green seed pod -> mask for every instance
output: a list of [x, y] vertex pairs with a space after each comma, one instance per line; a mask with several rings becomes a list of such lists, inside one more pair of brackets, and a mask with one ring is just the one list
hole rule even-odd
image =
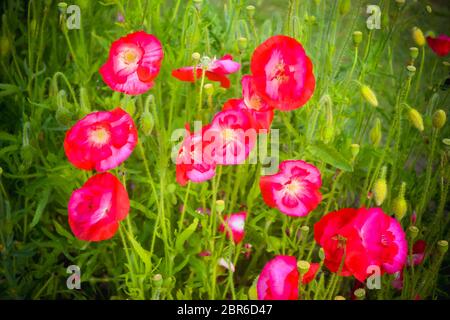
[[413, 60], [417, 58], [419, 53], [419, 51], [417, 47], [411, 47], [409, 50], [411, 59], [413, 59]]
[[374, 184], [373, 191], [375, 199], [376, 205], [381, 206], [384, 201], [385, 200], [387, 195], [387, 190], [386, 173], [387, 169], [385, 165], [381, 171], [380, 177], [376, 180]]
[[253, 18], [255, 11], [255, 7], [252, 5], [248, 5], [246, 8], [248, 16], [251, 18]]
[[309, 226], [303, 225], [305, 226], [303, 226], [300, 228], [301, 232], [306, 234], [306, 232], [307, 234], [310, 230]]
[[419, 229], [415, 226], [410, 226], [408, 229], [408, 234], [413, 241], [417, 236], [419, 233]]
[[154, 287], [158, 288], [162, 288], [161, 287], [163, 283], [163, 279], [161, 274], [155, 274], [152, 279], [152, 280]]
[[436, 129], [440, 129], [441, 128], [445, 125], [446, 121], [446, 114], [444, 110], [440, 109], [433, 114], [432, 121], [433, 125]]
[[407, 210], [407, 203], [404, 197], [406, 187], [406, 183], [402, 182], [402, 183], [399, 194], [396, 199], [394, 199], [393, 203], [393, 207], [392, 209], [394, 213], [397, 220], [401, 221], [405, 215]]
[[205, 84], [204, 87], [205, 92], [208, 96], [212, 96], [214, 92], [214, 86], [212, 84], [208, 83], [209, 84]]
[[194, 52], [191, 57], [193, 58], [191, 59], [195, 62], [193, 63], [197, 63], [199, 62], [201, 57], [200, 53], [196, 52]]
[[193, 0], [194, 7], [199, 11], [200, 11], [202, 6], [203, 0]]
[[57, 4], [59, 10], [61, 14], [65, 14], [68, 6], [66, 2], [59, 2], [58, 5]]
[[409, 77], [413, 77], [416, 71], [416, 67], [412, 65], [409, 65], [406, 67], [407, 71]]
[[297, 267], [299, 272], [301, 276], [305, 274], [309, 270], [310, 266], [310, 263], [307, 261], [303, 260], [299, 260], [297, 263]]
[[362, 39], [363, 35], [361, 31], [354, 31], [353, 34], [353, 42], [355, 46], [358, 46], [362, 41]]
[[424, 130], [424, 128], [423, 119], [421, 115], [417, 110], [413, 108], [409, 108], [408, 111], [408, 117], [412, 125], [416, 128], [421, 132], [425, 131]]
[[448, 241], [444, 240], [441, 240], [437, 242], [437, 246], [439, 251], [442, 255], [446, 253], [448, 250]]
[[351, 7], [351, 0], [343, 0], [340, 2], [339, 11], [341, 15], [345, 15], [350, 11]]
[[420, 47], [424, 46], [426, 43], [426, 41], [423, 33], [421, 29], [417, 27], [414, 27], [412, 30], [412, 37], [416, 44]]
[[370, 132], [370, 139], [372, 143], [374, 146], [378, 146], [380, 143], [382, 138], [381, 121], [378, 117], [377, 119], [376, 117], [374, 125]]
[[224, 200], [217, 200], [215, 206], [216, 204], [216, 211], [220, 214], [224, 211], [225, 205]]
[[359, 288], [354, 291], [354, 294], [357, 300], [364, 300], [366, 295], [366, 292], [364, 288]]
[[244, 52], [246, 50], [248, 43], [248, 39], [244, 37], [240, 37], [237, 41], [238, 48], [240, 52]]
[[365, 100], [370, 104], [375, 107], [379, 106], [378, 105], [378, 101], [376, 96], [372, 89], [366, 85], [362, 85], [361, 88], [361, 93]]

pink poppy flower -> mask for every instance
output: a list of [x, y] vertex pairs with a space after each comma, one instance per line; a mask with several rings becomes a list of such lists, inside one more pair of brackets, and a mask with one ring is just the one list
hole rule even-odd
[[[417, 240], [414, 244], [412, 249], [412, 261], [414, 265], [414, 266], [418, 265], [422, 263], [425, 257], [426, 243], [424, 240]], [[408, 260], [408, 265], [411, 266], [411, 260], [409, 257]]]
[[201, 69], [205, 67], [205, 76], [211, 81], [218, 81], [223, 88], [230, 88], [230, 81], [226, 76], [233, 73], [240, 69], [240, 64], [232, 60], [232, 56], [228, 54], [219, 59], [214, 58], [213, 60], [203, 59], [208, 61], [204, 62], [196, 66], [189, 66], [180, 68], [172, 71], [172, 76], [182, 81], [190, 82], [194, 82], [198, 79], [201, 79], [203, 70]]
[[187, 184], [188, 181], [199, 183], [213, 178], [215, 174], [216, 164], [211, 159], [204, 156], [204, 149], [208, 144], [204, 139], [204, 133], [210, 126], [206, 126], [202, 128], [201, 132], [191, 133], [187, 127], [187, 134], [179, 151], [176, 162], [176, 179], [179, 184], [183, 186]]
[[407, 246], [405, 234], [397, 220], [384, 213], [380, 208], [358, 209], [347, 208], [326, 214], [314, 227], [314, 234], [316, 242], [322, 246], [325, 252], [325, 265], [333, 272], [337, 272], [343, 259], [343, 267], [340, 275], [345, 276], [353, 275], [357, 279], [362, 282], [368, 277], [367, 267], [372, 266], [379, 266], [382, 272], [392, 274], [402, 269], [406, 261], [407, 253]]
[[427, 42], [429, 46], [438, 56], [442, 56], [443, 57], [449, 54], [450, 52], [450, 37], [446, 35], [442, 34], [437, 37], [432, 37], [430, 36], [426, 37]]
[[160, 41], [154, 36], [143, 31], [138, 31], [121, 38], [113, 42], [111, 46], [107, 62], [101, 67], [99, 71], [104, 81], [112, 90], [132, 95], [136, 95], [144, 93], [154, 86], [153, 81], [160, 71], [161, 62], [163, 58], [163, 51]]
[[310, 263], [310, 267], [308, 271], [302, 276], [302, 284], [305, 285], [312, 281], [315, 277], [320, 267], [320, 263]]
[[[232, 214], [224, 216], [224, 221], [231, 232], [232, 239], [235, 244], [239, 244], [243, 240], [245, 233], [245, 222], [247, 214], [246, 212], [241, 212]], [[226, 229], [224, 223], [219, 226], [219, 232], [226, 232], [229, 239], [231, 233]]]
[[269, 131], [274, 115], [273, 110], [262, 111], [258, 111], [248, 108], [243, 99], [228, 99], [223, 106], [222, 111], [231, 110], [240, 110], [247, 113], [250, 119], [252, 124], [252, 128], [256, 130], [264, 129]]
[[266, 204], [271, 207], [275, 207], [286, 215], [300, 217], [305, 216], [317, 207], [321, 200], [322, 196], [319, 190], [322, 184], [320, 172], [316, 167], [301, 160], [288, 160], [280, 163], [279, 168], [279, 172], [273, 175], [262, 176], [260, 179], [260, 187], [263, 198]]
[[267, 262], [260, 274], [257, 283], [257, 292], [259, 300], [298, 300], [298, 288], [299, 274], [297, 268], [296, 258], [292, 256], [284, 256], [280, 255]]
[[120, 108], [117, 108], [112, 111], [104, 111], [94, 112], [89, 114], [75, 124], [66, 134], [64, 142], [64, 147], [66, 155], [71, 163], [78, 168], [88, 170], [106, 171], [115, 168], [128, 158], [134, 149], [138, 139], [136, 127], [130, 115]]
[[119, 221], [125, 219], [128, 214], [130, 205], [128, 195], [126, 190], [119, 180], [113, 175], [109, 173], [102, 173], [95, 175], [88, 179], [82, 187], [73, 192], [68, 205], [68, 210], [69, 224], [73, 233], [78, 239], [86, 241], [100, 241], [109, 239], [114, 236], [119, 227]]
[[225, 110], [217, 113], [213, 119], [210, 127], [205, 132], [204, 137], [205, 141], [210, 142], [204, 149], [204, 156], [218, 164], [225, 165], [233, 165], [243, 163], [255, 145], [257, 132], [252, 127], [251, 120], [246, 112], [239, 110]]
[[301, 44], [295, 39], [282, 35], [278, 35], [269, 38], [255, 49], [251, 59], [251, 71], [253, 75], [254, 87], [259, 96], [263, 98], [266, 102], [274, 108], [284, 111], [296, 109], [302, 106], [309, 100], [313, 93], [315, 88], [315, 81], [312, 62], [306, 54]]

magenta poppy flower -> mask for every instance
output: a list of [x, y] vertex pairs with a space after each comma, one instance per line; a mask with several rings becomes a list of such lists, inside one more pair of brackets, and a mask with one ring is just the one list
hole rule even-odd
[[320, 263], [310, 263], [310, 267], [306, 273], [302, 276], [302, 284], [305, 285], [312, 281], [315, 277], [320, 267]]
[[267, 262], [260, 274], [257, 283], [257, 294], [259, 300], [298, 300], [298, 288], [299, 274], [297, 268], [296, 258], [292, 256], [284, 256], [280, 255]]
[[109, 239], [114, 236], [119, 227], [119, 221], [125, 219], [128, 214], [130, 205], [128, 195], [126, 190], [119, 180], [113, 175], [109, 173], [102, 173], [95, 175], [88, 179], [82, 187], [73, 192], [68, 205], [68, 210], [69, 224], [73, 233], [78, 239], [86, 241], [100, 241]]
[[232, 165], [239, 164], [245, 161], [256, 142], [256, 130], [253, 129], [251, 120], [247, 113], [241, 110], [227, 110], [216, 113], [209, 128], [205, 131], [204, 138], [209, 143], [204, 150], [204, 156], [215, 162], [213, 163], [224, 165]]
[[199, 183], [213, 178], [215, 174], [216, 164], [209, 158], [205, 157], [205, 148], [209, 143], [204, 140], [204, 133], [209, 127], [209, 125], [202, 128], [201, 132], [191, 133], [187, 127], [187, 134], [179, 151], [176, 162], [176, 179], [179, 184], [183, 186], [187, 184], [188, 181]]
[[345, 208], [325, 215], [314, 227], [314, 234], [316, 242], [325, 250], [325, 265], [333, 272], [337, 272], [344, 258], [341, 276], [348, 276], [353, 275], [357, 279], [362, 282], [368, 277], [368, 266], [378, 266], [382, 272], [392, 274], [399, 271], [404, 267], [407, 256], [407, 246], [405, 234], [397, 220], [384, 213], [380, 208], [360, 209]]
[[107, 62], [101, 67], [99, 71], [104, 81], [112, 90], [125, 93], [131, 95], [136, 95], [144, 93], [154, 86], [153, 81], [160, 71], [161, 62], [164, 56], [160, 41], [154, 36], [143, 31], [138, 31], [121, 38], [113, 42], [111, 46]]
[[120, 108], [117, 108], [112, 111], [104, 111], [94, 112], [89, 114], [75, 124], [66, 134], [64, 142], [64, 147], [67, 158], [73, 165], [80, 169], [89, 170], [105, 171], [115, 168], [129, 157], [136, 145], [138, 137], [135, 125], [130, 115]]
[[[239, 244], [243, 239], [245, 235], [245, 222], [247, 214], [246, 212], [238, 212], [240, 213], [235, 213], [225, 216], [224, 217], [224, 223], [228, 226], [226, 228], [224, 224], [219, 225], [219, 232], [226, 232], [228, 238], [230, 238], [230, 231], [231, 233], [231, 237], [234, 243]], [[229, 232], [227, 229], [229, 227]]]
[[315, 166], [300, 160], [288, 160], [280, 163], [279, 168], [279, 172], [273, 175], [262, 176], [260, 179], [260, 187], [263, 198], [266, 204], [271, 207], [275, 207], [286, 215], [300, 217], [305, 216], [317, 207], [321, 200], [322, 196], [319, 190], [322, 184], [320, 172]]
[[182, 81], [190, 82], [194, 82], [202, 77], [202, 68], [205, 68], [205, 76], [211, 81], [218, 81], [223, 88], [230, 88], [230, 81], [227, 76], [228, 75], [234, 73], [240, 69], [240, 64], [232, 60], [232, 56], [228, 54], [219, 59], [213, 59], [203, 63], [196, 66], [189, 66], [180, 68], [172, 71], [172, 76]]
[[315, 80], [312, 62], [306, 54], [301, 44], [293, 38], [282, 35], [278, 35], [269, 38], [255, 49], [251, 59], [251, 70], [253, 77], [254, 87], [259, 96], [275, 109], [286, 111], [296, 109], [302, 106], [309, 100], [313, 93], [315, 88]]
[[449, 54], [450, 52], [450, 37], [446, 35], [442, 34], [437, 37], [432, 37], [430, 36], [426, 37], [427, 42], [429, 46], [438, 56], [442, 56], [443, 57]]

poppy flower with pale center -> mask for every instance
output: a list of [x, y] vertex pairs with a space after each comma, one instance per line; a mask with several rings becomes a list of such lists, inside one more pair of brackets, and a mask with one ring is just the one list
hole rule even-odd
[[144, 93], [154, 86], [153, 81], [160, 71], [161, 62], [164, 56], [160, 41], [155, 36], [142, 31], [138, 31], [121, 38], [113, 42], [111, 46], [107, 62], [101, 67], [99, 71], [104, 81], [112, 90], [132, 95], [136, 95]]
[[405, 264], [407, 256], [407, 246], [405, 234], [397, 220], [387, 215], [380, 208], [358, 209], [346, 208], [326, 214], [314, 227], [314, 236], [317, 243], [325, 250], [325, 264], [333, 273], [338, 271], [342, 263], [342, 270], [340, 275], [345, 276], [353, 275], [357, 279], [362, 282], [369, 276], [368, 266], [378, 266], [381, 272], [392, 274], [401, 270]]
[[298, 300], [298, 289], [299, 273], [297, 269], [297, 265], [296, 258], [292, 256], [286, 256], [280, 255], [266, 263], [258, 278], [257, 285], [257, 294], [259, 300]]
[[274, 108], [284, 111], [296, 109], [302, 106], [309, 100], [313, 93], [315, 88], [315, 80], [312, 62], [306, 54], [301, 44], [293, 38], [282, 35], [278, 35], [269, 38], [255, 49], [251, 59], [251, 71], [253, 76], [254, 86], [256, 91], [261, 98]]
[[226, 232], [228, 239], [230, 236], [230, 232], [232, 240], [235, 244], [239, 244], [243, 240], [245, 233], [245, 222], [247, 214], [246, 212], [238, 212], [240, 213], [235, 213], [225, 216], [224, 217], [224, 223], [227, 225], [221, 224], [218, 231], [222, 232]]
[[260, 179], [260, 187], [263, 198], [266, 204], [271, 207], [275, 207], [286, 215], [300, 217], [305, 216], [317, 207], [321, 200], [322, 196], [319, 190], [322, 184], [320, 172], [315, 166], [300, 160], [287, 160], [280, 163], [279, 168], [279, 172], [273, 175], [262, 176]]
[[172, 71], [172, 76], [182, 81], [189, 82], [194, 82], [202, 77], [203, 69], [205, 69], [205, 76], [211, 81], [218, 81], [223, 88], [230, 88], [230, 81], [226, 76], [233, 73], [240, 69], [240, 64], [232, 60], [232, 56], [228, 54], [219, 59], [211, 59], [204, 57], [201, 64], [194, 66], [189, 66], [180, 68]]
[[241, 110], [233, 110], [220, 111], [215, 115], [209, 128], [205, 131], [204, 138], [209, 144], [205, 147], [204, 156], [213, 160], [216, 164], [227, 165], [235, 165], [244, 162], [255, 145], [256, 141], [256, 130], [252, 127], [252, 123], [248, 114]]
[[202, 128], [201, 132], [191, 133], [187, 127], [187, 134], [179, 151], [176, 161], [176, 179], [179, 184], [183, 186], [187, 184], [188, 181], [197, 182], [202, 182], [213, 178], [215, 174], [216, 164], [211, 159], [204, 156], [204, 150], [208, 143], [204, 139], [204, 133], [209, 127], [209, 125]]
[[130, 205], [128, 195], [126, 190], [119, 180], [113, 175], [109, 173], [102, 173], [91, 176], [81, 188], [74, 191], [69, 201], [68, 210], [69, 224], [73, 233], [78, 239], [86, 241], [100, 241], [109, 239], [114, 236], [119, 226], [119, 221], [125, 219], [128, 214]]
[[71, 163], [78, 168], [88, 170], [106, 171], [115, 168], [129, 157], [136, 145], [138, 137], [135, 125], [130, 115], [120, 108], [117, 108], [112, 111], [104, 111], [94, 112], [89, 114], [75, 124], [66, 134], [64, 142], [64, 147], [66, 155]]
[[443, 57], [449, 54], [450, 52], [450, 37], [446, 35], [442, 34], [437, 37], [432, 37], [430, 36], [426, 37], [427, 42], [429, 46], [438, 56], [442, 56]]

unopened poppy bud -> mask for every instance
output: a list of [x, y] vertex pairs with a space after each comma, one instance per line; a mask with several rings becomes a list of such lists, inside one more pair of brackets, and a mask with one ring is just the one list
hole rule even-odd
[[373, 106], [376, 107], [378, 106], [378, 101], [376, 96], [372, 89], [366, 85], [362, 85], [361, 88], [361, 93], [365, 100]]
[[353, 159], [355, 159], [359, 153], [360, 149], [360, 145], [358, 144], [351, 144], [351, 151]]
[[237, 43], [239, 51], [241, 52], [245, 51], [246, 47], [247, 49], [248, 39], [244, 37], [240, 37], [239, 39], [238, 37]]
[[254, 16], [255, 8], [253, 5], [248, 5], [246, 8], [248, 16], [251, 18]]
[[366, 296], [366, 292], [364, 288], [359, 288], [354, 291], [354, 294], [357, 300], [364, 300], [365, 296]]
[[80, 90], [80, 109], [81, 113], [83, 116], [89, 113], [91, 109], [91, 107], [90, 103], [87, 89], [83, 87], [81, 87]]
[[299, 271], [300, 275], [304, 275], [308, 271], [310, 267], [310, 263], [309, 262], [304, 260], [301, 260], [297, 262], [297, 267]]
[[409, 235], [411, 239], [415, 239], [419, 233], [419, 229], [415, 226], [410, 226], [408, 229], [408, 235]]
[[200, 53], [196, 52], [195, 52], [191, 55], [193, 56], [191, 56], [195, 63], [198, 63], [201, 57]]
[[382, 136], [381, 127], [381, 121], [378, 117], [377, 119], [376, 117], [374, 125], [370, 132], [370, 139], [373, 145], [378, 146], [381, 141]]
[[355, 46], [358, 46], [362, 41], [362, 39], [363, 35], [361, 31], [354, 31], [353, 34], [353, 42]]
[[334, 127], [332, 126], [328, 126], [323, 129], [322, 134], [323, 141], [326, 143], [330, 142], [333, 139], [334, 135]]
[[154, 118], [151, 113], [147, 110], [142, 113], [140, 120], [141, 129], [145, 136], [150, 136], [153, 130], [154, 126]]
[[401, 188], [399, 194], [395, 200], [394, 198], [393, 205], [393, 211], [397, 220], [401, 221], [405, 215], [407, 210], [407, 203], [404, 197], [406, 187], [406, 183], [402, 182]]
[[409, 108], [408, 111], [408, 117], [412, 125], [417, 129], [422, 132], [424, 129], [423, 119], [421, 115], [417, 110], [413, 108]]
[[409, 77], [413, 77], [416, 71], [416, 67], [412, 65], [409, 65], [406, 67], [407, 71]]
[[201, 5], [202, 7], [203, 0], [193, 0], [194, 7], [198, 10], [201, 10]]
[[380, 177], [375, 181], [374, 185], [373, 190], [375, 201], [378, 206], [382, 205], [382, 204], [386, 198], [387, 194], [387, 190], [386, 173], [387, 169], [385, 165], [381, 171]]
[[1, 36], [0, 39], [0, 56], [4, 57], [5, 56], [9, 53], [11, 46], [9, 39], [5, 36]]
[[433, 114], [432, 121], [433, 125], [436, 129], [440, 129], [441, 128], [445, 125], [446, 121], [446, 114], [444, 110], [440, 109]]
[[163, 283], [163, 279], [161, 274], [155, 274], [152, 279], [153, 283], [155, 287], [159, 288], [161, 287]]
[[409, 50], [411, 59], [416, 59], [418, 57], [419, 51], [417, 47], [411, 47]]
[[251, 286], [248, 291], [248, 298], [251, 300], [258, 300], [257, 289], [256, 284], [255, 284]]
[[441, 254], [445, 254], [448, 250], [448, 241], [445, 240], [441, 240], [437, 242], [437, 245], [438, 249]]
[[131, 116], [133, 116], [134, 115], [136, 111], [136, 107], [135, 100], [131, 98], [131, 99], [127, 97], [123, 104], [123, 109]]
[[350, 11], [351, 5], [351, 0], [342, 0], [339, 7], [339, 11], [341, 15], [345, 15]]
[[339, 295], [335, 297], [334, 300], [346, 300], [345, 297]]
[[321, 261], [322, 259], [322, 262], [325, 258], [325, 253], [323, 248], [320, 248], [318, 254], [318, 255]]
[[224, 211], [225, 205], [224, 200], [217, 200], [215, 204], [216, 211], [220, 214]]
[[421, 29], [417, 27], [414, 27], [412, 30], [412, 35], [413, 39], [418, 46], [421, 47], [425, 45], [426, 41], [426, 40], [423, 33]]
[[426, 8], [427, 12], [431, 14], [432, 12], [432, 7], [429, 5], [427, 5]]

